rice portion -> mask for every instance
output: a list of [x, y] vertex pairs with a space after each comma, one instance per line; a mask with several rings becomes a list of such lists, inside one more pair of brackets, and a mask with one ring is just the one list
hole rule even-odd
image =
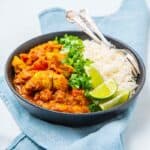
[[118, 84], [118, 88], [122, 90], [123, 89], [128, 89], [134, 92], [134, 91], [137, 86], [134, 75], [132, 73], [132, 68], [131, 64], [127, 61], [125, 56], [119, 49], [115, 48], [111, 48], [107, 47], [102, 41], [101, 44], [97, 44], [96, 42], [88, 40], [85, 40], [84, 43], [85, 48], [84, 53], [84, 57], [87, 58], [88, 58], [94, 62], [93, 65], [101, 74], [103, 76], [104, 80], [110, 79], [114, 79], [117, 83]]

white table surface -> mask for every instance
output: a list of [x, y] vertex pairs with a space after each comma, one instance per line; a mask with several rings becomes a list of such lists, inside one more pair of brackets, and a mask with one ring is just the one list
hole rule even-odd
[[[121, 0], [112, 0], [114, 1], [106, 0], [76, 0], [75, 2], [68, 0], [62, 0], [64, 1], [56, 0], [45, 0], [41, 1], [33, 0], [27, 0], [23, 1], [19, 0], [0, 0], [0, 74], [3, 74], [4, 65], [7, 58], [10, 52], [20, 44], [25, 41], [31, 38], [40, 34], [40, 30], [39, 26], [38, 17], [37, 16], [40, 11], [46, 8], [57, 6], [65, 8], [72, 8], [76, 9], [81, 8], [88, 8], [92, 15], [108, 15], [117, 11], [121, 4]], [[137, 104], [135, 111], [133, 115], [132, 120], [129, 124], [124, 136], [125, 148], [127, 150], [139, 150], [143, 149], [146, 150], [150, 149], [150, 141], [149, 143], [150, 135], [150, 116], [149, 118], [150, 111], [149, 107], [150, 105], [150, 101], [149, 99], [150, 95], [148, 91], [150, 89], [148, 86], [149, 81], [147, 81], [145, 87]], [[0, 101], [0, 150], [5, 149], [10, 142], [20, 133], [20, 131], [4, 104]], [[148, 64], [150, 64], [150, 53], [148, 56], [149, 60]], [[148, 74], [150, 74], [150, 69], [148, 69]], [[150, 42], [148, 48], [150, 51]], [[150, 4], [150, 0], [146, 1]]]

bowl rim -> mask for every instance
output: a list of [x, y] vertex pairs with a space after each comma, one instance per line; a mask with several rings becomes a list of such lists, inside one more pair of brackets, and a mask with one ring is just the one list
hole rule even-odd
[[45, 34], [37, 36], [34, 37], [19, 45], [15, 50], [10, 53], [8, 58], [7, 59], [5, 66], [5, 79], [7, 84], [9, 88], [12, 92], [16, 96], [24, 102], [43, 111], [47, 111], [51, 113], [54, 113], [59, 115], [74, 116], [85, 116], [101, 115], [116, 111], [121, 109], [121, 108], [126, 106], [133, 101], [134, 101], [137, 96], [138, 96], [144, 85], [146, 76], [146, 71], [144, 63], [140, 55], [131, 47], [125, 43], [119, 40], [118, 39], [108, 35], [104, 34], [104, 36], [110, 40], [112, 40], [118, 43], [124, 47], [126, 47], [129, 52], [131, 52], [135, 57], [136, 58], [139, 65], [142, 69], [142, 75], [140, 83], [136, 90], [135, 94], [124, 103], [119, 105], [115, 106], [108, 110], [93, 112], [83, 113], [79, 113], [75, 114], [73, 113], [61, 112], [47, 109], [37, 105], [31, 102], [27, 99], [26, 99], [19, 94], [15, 89], [9, 79], [8, 74], [8, 68], [15, 53], [24, 45], [31, 42], [43, 37], [45, 37], [52, 34], [58, 34], [56, 33], [67, 34], [84, 34], [88, 37], [85, 33], [81, 31], [71, 30], [62, 30], [64, 31], [52, 32]]

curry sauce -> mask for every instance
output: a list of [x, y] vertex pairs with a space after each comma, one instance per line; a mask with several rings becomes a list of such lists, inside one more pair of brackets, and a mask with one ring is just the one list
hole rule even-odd
[[84, 89], [76, 89], [69, 86], [68, 82], [69, 78], [74, 71], [74, 68], [70, 65], [63, 63], [64, 58], [65, 59], [66, 55], [65, 53], [61, 53], [62, 45], [55, 41], [48, 41], [47, 43], [41, 44], [31, 49], [30, 49], [28, 53], [22, 53], [17, 56], [14, 56], [12, 63], [15, 73], [13, 82], [15, 87], [19, 94], [25, 98], [29, 101], [44, 108], [51, 110], [63, 112], [74, 113], [86, 113], [90, 111], [88, 107], [89, 101], [84, 95]]

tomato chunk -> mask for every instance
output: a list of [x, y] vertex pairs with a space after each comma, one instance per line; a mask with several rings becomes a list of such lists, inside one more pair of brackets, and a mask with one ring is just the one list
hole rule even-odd
[[40, 60], [36, 61], [33, 65], [33, 69], [36, 70], [44, 70], [48, 68], [48, 62], [43, 60]]

